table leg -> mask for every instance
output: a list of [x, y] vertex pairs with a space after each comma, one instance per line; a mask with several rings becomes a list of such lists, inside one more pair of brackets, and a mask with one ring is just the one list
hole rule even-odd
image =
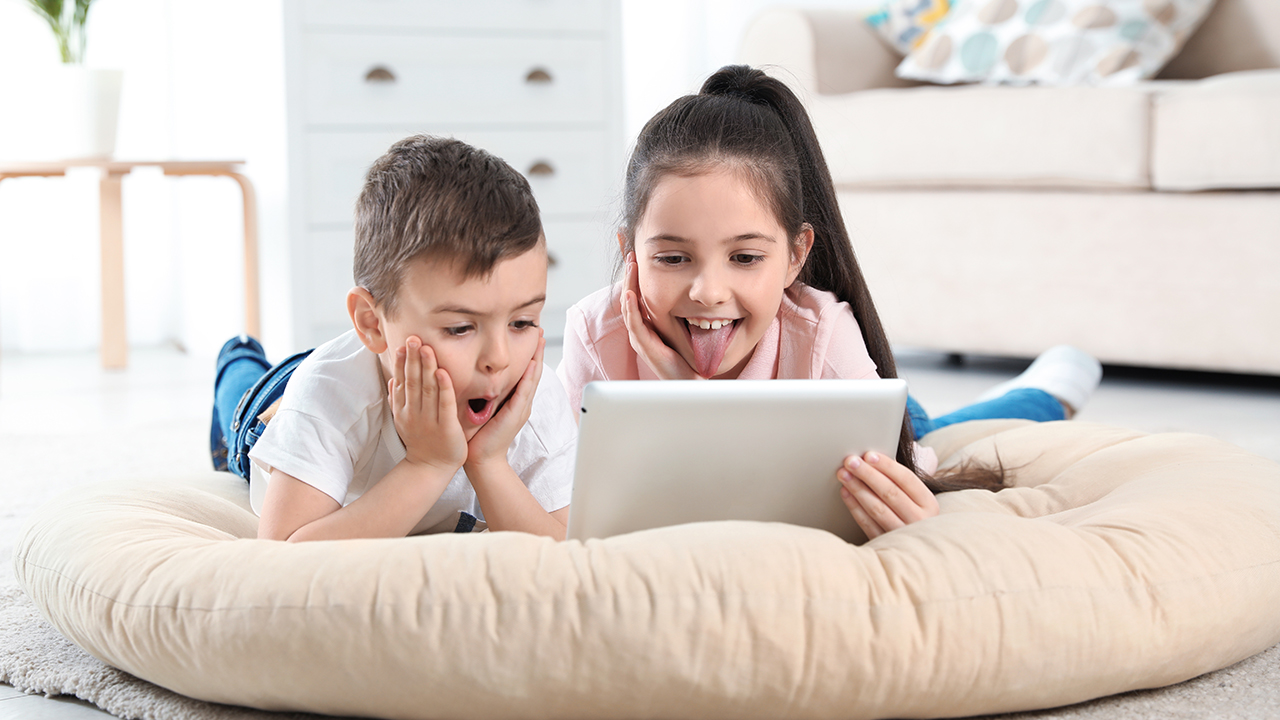
[[100, 185], [100, 226], [102, 293], [102, 333], [100, 350], [102, 366], [108, 369], [126, 368], [128, 361], [128, 351], [126, 327], [123, 244], [122, 193], [122, 174], [109, 172], [104, 172]]
[[247, 177], [237, 173], [228, 173], [230, 177], [238, 183], [242, 191], [243, 199], [244, 237], [245, 332], [249, 335], [260, 339], [259, 279], [256, 199], [253, 187]]

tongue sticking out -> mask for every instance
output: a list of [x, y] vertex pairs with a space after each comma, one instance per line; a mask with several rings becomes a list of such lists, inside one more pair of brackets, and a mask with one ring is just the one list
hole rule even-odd
[[715, 375], [723, 359], [736, 328], [736, 323], [731, 323], [718, 329], [712, 330], [705, 330], [693, 325], [688, 326], [691, 337], [691, 344], [695, 360], [694, 370], [701, 376], [708, 379]]

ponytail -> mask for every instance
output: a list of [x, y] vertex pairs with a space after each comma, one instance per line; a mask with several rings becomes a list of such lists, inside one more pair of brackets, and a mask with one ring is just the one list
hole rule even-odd
[[[882, 378], [898, 377], [893, 354], [855, 256], [839, 208], [835, 189], [815, 132], [803, 104], [785, 84], [757, 69], [741, 65], [724, 67], [706, 79], [698, 95], [681, 97], [655, 116], [642, 129], [627, 168], [624, 199], [623, 235], [628, 251], [634, 247], [634, 232], [657, 182], [667, 175], [693, 176], [727, 165], [742, 173], [771, 204], [775, 216], [794, 242], [806, 223], [813, 228], [814, 242], [798, 280], [816, 289], [830, 292], [851, 307], [869, 354]], [[934, 492], [967, 487], [990, 487], [992, 474], [971, 468], [946, 478], [923, 478]], [[914, 437], [908, 417], [904, 414], [897, 455], [898, 462], [919, 474], [914, 457]], [[997, 475], [996, 488], [1002, 483], [1002, 473]]]

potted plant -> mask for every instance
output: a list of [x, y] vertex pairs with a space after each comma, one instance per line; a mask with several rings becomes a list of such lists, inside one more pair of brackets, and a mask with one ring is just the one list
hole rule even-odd
[[0, 156], [15, 160], [107, 159], [113, 155], [123, 74], [120, 70], [89, 69], [84, 66], [87, 21], [92, 0], [28, 0], [29, 7], [52, 29], [62, 63], [41, 68], [39, 64], [10, 75], [12, 106], [26, 111], [11, 114], [2, 124], [6, 126], [0, 134]]
[[73, 4], [65, 3], [61, 0], [28, 0], [31, 6], [50, 26], [58, 42], [62, 63], [70, 65], [79, 65], [83, 63], [86, 42], [85, 25], [92, 0], [74, 0]]

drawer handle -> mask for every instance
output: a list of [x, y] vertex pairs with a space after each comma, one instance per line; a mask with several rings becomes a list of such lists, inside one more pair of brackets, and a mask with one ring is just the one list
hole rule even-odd
[[370, 69], [365, 76], [365, 81], [369, 83], [390, 83], [396, 81], [396, 76], [389, 69], [384, 66], [379, 65]]
[[553, 80], [551, 75], [546, 69], [539, 67], [535, 67], [528, 72], [526, 76], [525, 81], [530, 84], [550, 84]]
[[532, 176], [551, 176], [555, 174], [555, 170], [549, 162], [545, 161], [536, 161], [529, 169], [526, 174]]

